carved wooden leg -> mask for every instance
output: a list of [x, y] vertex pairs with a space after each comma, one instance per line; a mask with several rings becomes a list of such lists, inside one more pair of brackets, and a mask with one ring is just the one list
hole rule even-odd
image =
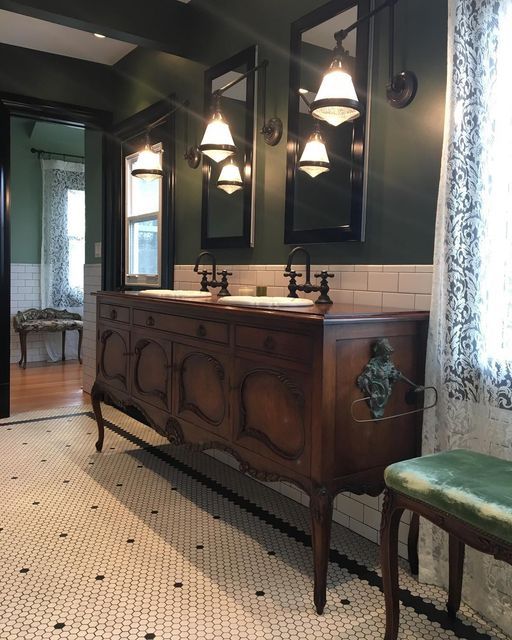
[[65, 348], [66, 334], [66, 330], [62, 331], [62, 361], [65, 361]]
[[419, 515], [416, 513], [412, 513], [408, 537], [408, 559], [411, 572], [414, 575], [418, 575], [419, 571], [418, 543], [419, 537]]
[[380, 546], [382, 577], [384, 590], [386, 613], [386, 625], [385, 640], [397, 640], [399, 625], [399, 603], [398, 580], [398, 531], [403, 509], [395, 507], [393, 495], [386, 489], [381, 525], [381, 541]]
[[333, 509], [333, 498], [325, 487], [320, 487], [313, 492], [310, 501], [310, 508], [312, 527], [312, 541], [314, 568], [314, 601], [317, 613], [322, 615], [326, 601], [326, 591], [331, 529]]
[[451, 617], [455, 617], [460, 607], [463, 576], [465, 549], [465, 544], [452, 535], [449, 535], [449, 594], [447, 606], [448, 613]]
[[103, 395], [99, 387], [95, 383], [92, 388], [91, 393], [92, 405], [97, 424], [98, 430], [98, 439], [95, 446], [98, 452], [101, 452], [102, 450], [104, 439], [104, 425], [102, 413], [101, 408], [101, 402]]
[[80, 329], [78, 331], [78, 360], [81, 365], [82, 363], [81, 352], [83, 335], [83, 331], [84, 330]]
[[18, 364], [24, 368], [26, 368], [26, 333], [20, 330], [19, 334], [20, 342], [20, 346], [21, 356], [19, 361]]

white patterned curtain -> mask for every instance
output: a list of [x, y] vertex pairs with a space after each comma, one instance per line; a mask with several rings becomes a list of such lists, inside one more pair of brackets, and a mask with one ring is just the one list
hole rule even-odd
[[[41, 280], [41, 308], [65, 309], [82, 314], [83, 310], [83, 279], [85, 239], [85, 176], [83, 163], [62, 161], [41, 158], [43, 196], [42, 211]], [[61, 356], [61, 333], [57, 334], [45, 334], [45, 342], [50, 360], [58, 360]], [[69, 332], [66, 336], [66, 358], [77, 358], [77, 332]]]
[[[512, 460], [512, 79], [512, 0], [448, 0], [449, 12], [448, 39], [448, 71], [444, 145], [437, 215], [433, 295], [427, 359], [427, 384], [434, 384], [439, 391], [439, 403], [435, 410], [426, 413], [424, 420], [423, 450], [425, 454], [455, 448], [465, 448]], [[465, 568], [463, 598], [474, 608], [512, 634], [512, 567], [468, 548]], [[427, 523], [422, 523], [420, 539], [420, 580], [447, 586], [448, 559], [446, 535]]]

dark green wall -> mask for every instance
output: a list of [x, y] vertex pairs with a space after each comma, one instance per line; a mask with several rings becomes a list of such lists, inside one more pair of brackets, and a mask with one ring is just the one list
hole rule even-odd
[[96, 131], [90, 130], [85, 130], [85, 195], [86, 217], [85, 250], [85, 258], [86, 264], [101, 262], [101, 258], [96, 258], [94, 254], [94, 243], [102, 241], [102, 215], [103, 197], [102, 134]]
[[[376, 18], [370, 132], [366, 242], [313, 245], [309, 246], [315, 263], [430, 263], [432, 259], [435, 214], [441, 154], [445, 91], [447, 0], [432, 0], [428, 2], [400, 2], [397, 7], [397, 35], [396, 52], [397, 66], [414, 70], [420, 80], [416, 100], [404, 110], [391, 109], [384, 98], [388, 72], [387, 37], [388, 17], [385, 12]], [[287, 122], [290, 24], [293, 20], [324, 3], [316, 0], [246, 3], [230, 0], [218, 0], [214, 3], [199, 3], [214, 7], [207, 27], [198, 33], [202, 59], [211, 65], [254, 43], [260, 44], [260, 58], [269, 58], [268, 114], [278, 115]], [[291, 247], [283, 245], [286, 156], [286, 139], [274, 149], [265, 145], [259, 136], [257, 153], [256, 232], [254, 249], [217, 251], [219, 261], [229, 263], [282, 263]], [[185, 61], [177, 65], [172, 55], [137, 52], [122, 62], [122, 72], [131, 76], [128, 91], [119, 101], [121, 114], [125, 116], [154, 101], [159, 94], [174, 90], [181, 96], [190, 98], [199, 110], [202, 99], [201, 67]], [[177, 263], [191, 263], [200, 249], [200, 172], [187, 169], [178, 154], [177, 199]], [[134, 90], [137, 99], [129, 97]]]
[[84, 154], [84, 136], [82, 130], [61, 125], [46, 123], [37, 123], [29, 119], [11, 118], [11, 258], [13, 263], [40, 263], [41, 239], [42, 191], [40, 162], [37, 155], [30, 152], [31, 147], [49, 150], [59, 153]]

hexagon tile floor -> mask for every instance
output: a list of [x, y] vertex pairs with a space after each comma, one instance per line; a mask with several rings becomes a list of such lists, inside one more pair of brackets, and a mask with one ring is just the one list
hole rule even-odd
[[[155, 432], [109, 407], [105, 411], [108, 423], [104, 453], [95, 453], [96, 426], [91, 413], [79, 407], [22, 415], [0, 423], [0, 561], [0, 639], [56, 639], [264, 640], [382, 640], [384, 615], [376, 545], [334, 523], [326, 611], [317, 617], [312, 606], [312, 577], [308, 509], [203, 454], [172, 447]], [[438, 589], [419, 584], [403, 570], [401, 575], [402, 597], [401, 640], [461, 638], [469, 640], [507, 639], [505, 635], [488, 625], [467, 607], [462, 608], [459, 622], [451, 623], [444, 612], [445, 594]]]

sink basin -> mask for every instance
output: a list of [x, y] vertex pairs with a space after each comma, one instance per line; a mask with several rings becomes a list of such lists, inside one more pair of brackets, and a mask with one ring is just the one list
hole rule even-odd
[[139, 295], [145, 295], [155, 297], [171, 298], [175, 299], [180, 298], [209, 298], [213, 295], [209, 292], [205, 292], [190, 290], [175, 290], [153, 289], [148, 290], [143, 290], [139, 292]]
[[267, 307], [289, 307], [293, 308], [302, 307], [313, 306], [314, 302], [308, 299], [300, 298], [293, 298], [274, 296], [263, 296], [259, 297], [253, 296], [232, 296], [219, 299], [219, 303], [234, 306]]

